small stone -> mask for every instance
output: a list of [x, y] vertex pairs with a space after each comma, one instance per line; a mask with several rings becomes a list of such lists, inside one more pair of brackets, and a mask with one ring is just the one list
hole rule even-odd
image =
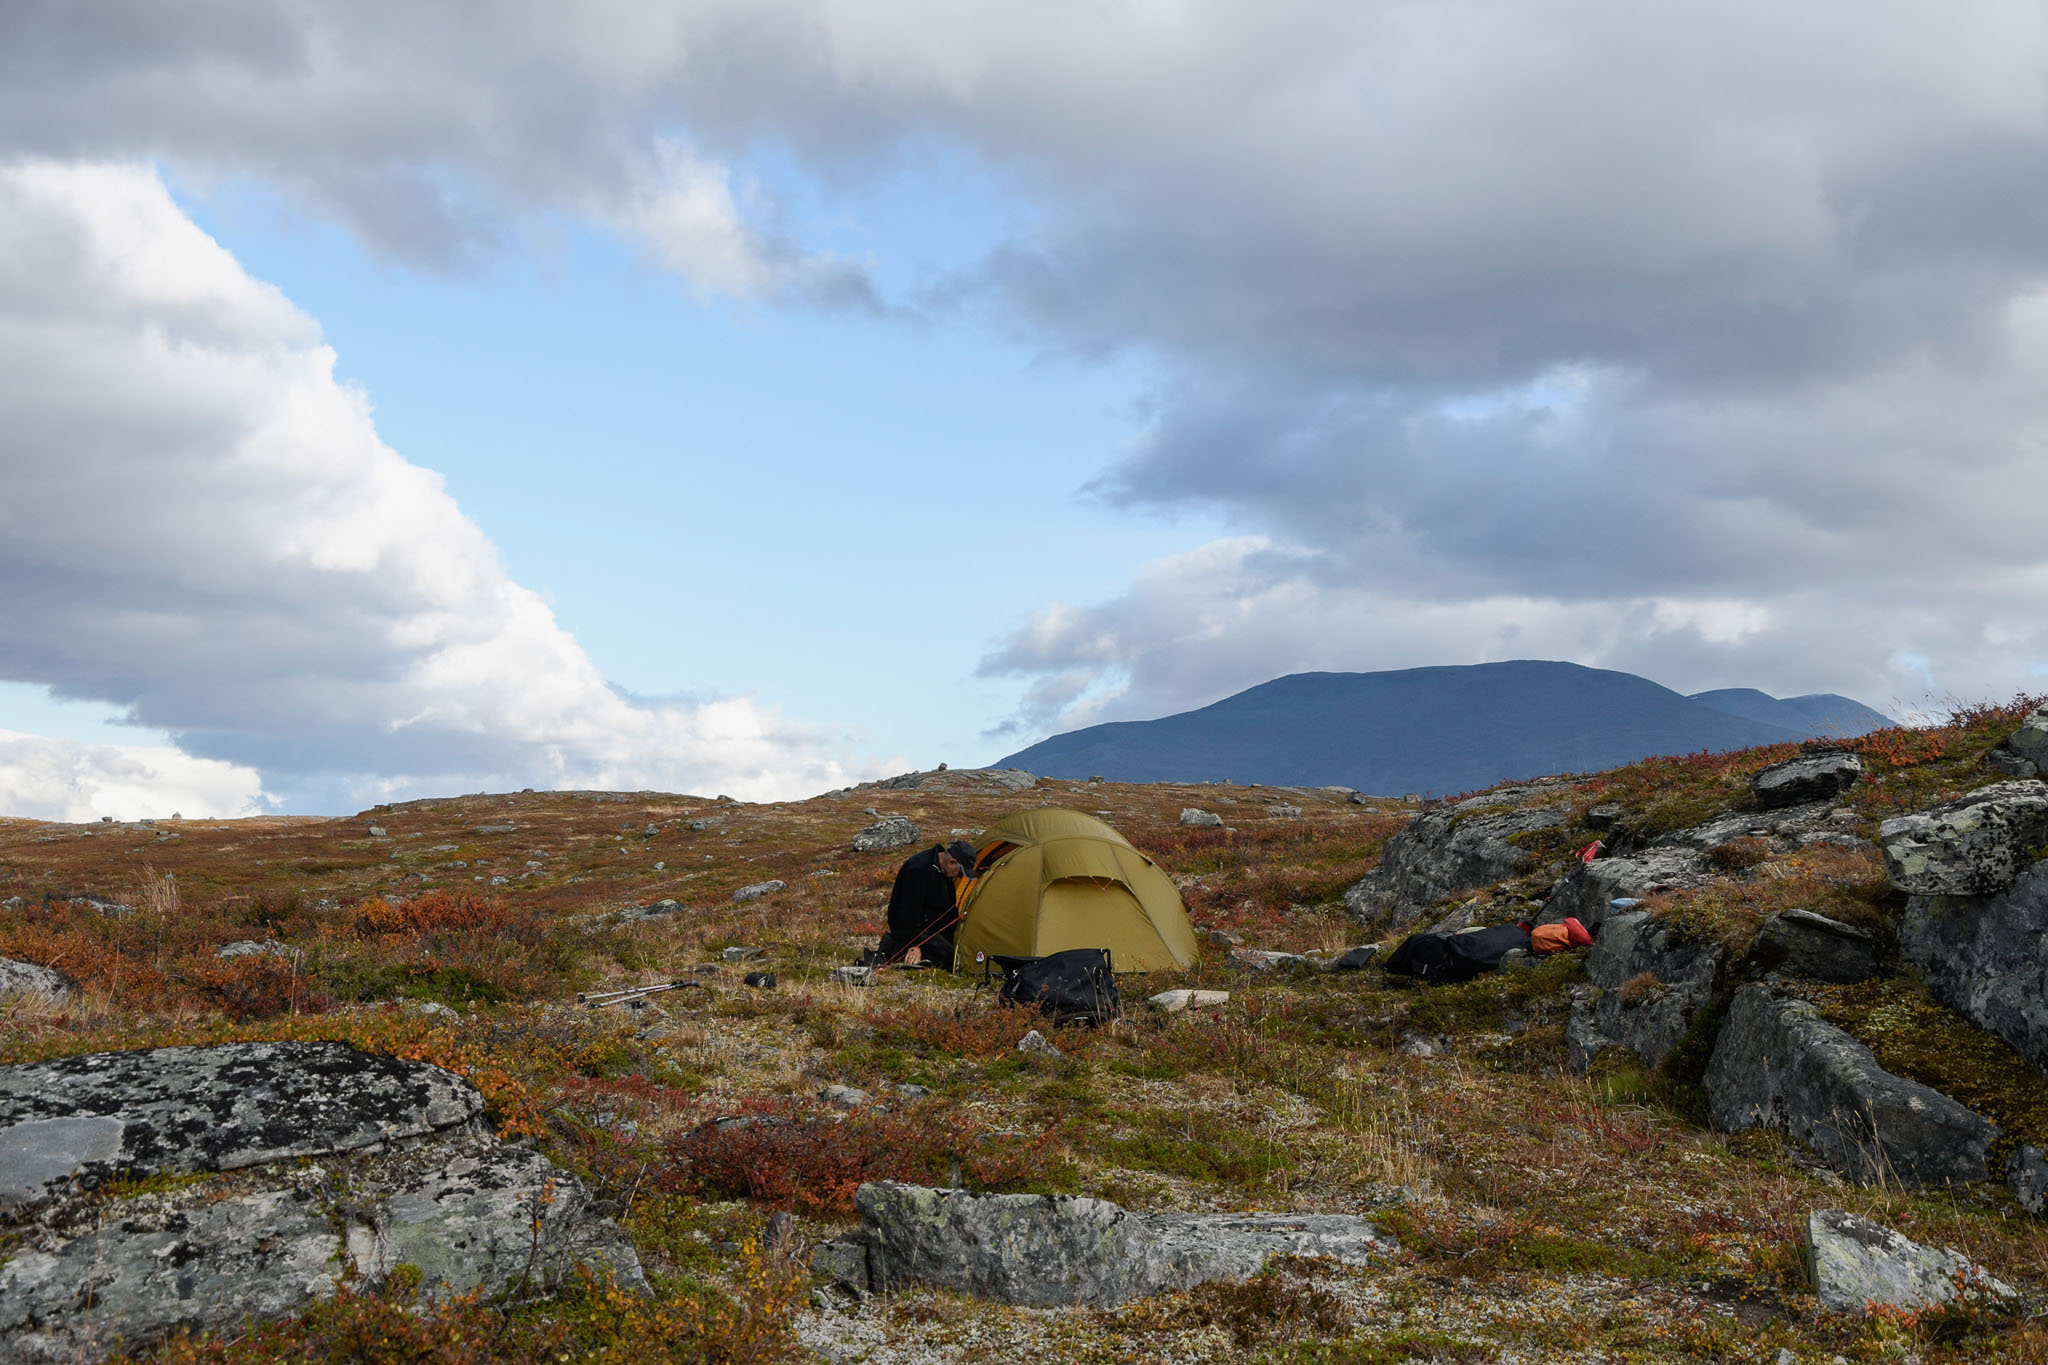
[[845, 966], [831, 970], [830, 979], [835, 983], [865, 987], [872, 983], [873, 969], [865, 966]]
[[1438, 1041], [1412, 1031], [1405, 1035], [1397, 1051], [1405, 1055], [1421, 1058], [1434, 1058], [1442, 1055], [1444, 1050]]
[[895, 1083], [889, 1085], [889, 1089], [895, 1094], [906, 1100], [912, 1101], [928, 1098], [931, 1092], [928, 1087], [913, 1083]]
[[1183, 826], [1209, 828], [1222, 826], [1224, 822], [1220, 815], [1195, 808], [1184, 808], [1179, 814], [1179, 824]]
[[824, 1088], [817, 1093], [817, 1098], [823, 1102], [843, 1110], [850, 1110], [868, 1105], [872, 1102], [872, 1096], [866, 1090], [839, 1084], [834, 1084]]
[[655, 823], [648, 823], [644, 828], [642, 832], [644, 837], [653, 837], [659, 833], [659, 826]]
[[1329, 963], [1329, 969], [1335, 971], [1349, 971], [1362, 970], [1372, 965], [1376, 960], [1381, 950], [1381, 944], [1370, 944], [1351, 948]]
[[369, 837], [378, 838], [388, 837], [388, 832], [384, 827], [376, 825], [372, 825], [368, 827], [368, 833]]
[[216, 950], [216, 957], [220, 959], [233, 959], [247, 956], [266, 955], [292, 960], [301, 957], [299, 950], [273, 940], [259, 941], [239, 941], [226, 944]]
[[1065, 1055], [1047, 1040], [1038, 1030], [1034, 1029], [1027, 1032], [1016, 1045], [1016, 1049], [1024, 1052], [1037, 1053], [1057, 1058]]
[[741, 887], [732, 894], [732, 899], [737, 902], [759, 899], [784, 889], [786, 884], [777, 878]]
[[1237, 947], [1242, 940], [1237, 935], [1221, 929], [1211, 929], [1208, 933], [1208, 941], [1213, 945], [1228, 948]]
[[1297, 805], [1287, 804], [1276, 804], [1268, 807], [1267, 811], [1268, 817], [1284, 819], [1300, 819], [1303, 815], [1303, 808]]
[[723, 960], [730, 962], [736, 962], [756, 960], [765, 956], [765, 948], [754, 946], [734, 946], [725, 948], [722, 952]]
[[1147, 1003], [1167, 1014], [1179, 1013], [1185, 1010], [1212, 1007], [1228, 1003], [1231, 994], [1226, 991], [1176, 989], [1166, 991], [1149, 998]]

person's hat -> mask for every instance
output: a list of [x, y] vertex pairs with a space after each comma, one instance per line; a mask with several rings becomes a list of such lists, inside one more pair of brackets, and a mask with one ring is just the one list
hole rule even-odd
[[1568, 934], [1571, 945], [1575, 947], [1583, 947], [1588, 946], [1594, 941], [1579, 919], [1567, 917], [1563, 922]]
[[977, 856], [974, 847], [965, 840], [956, 840], [945, 848], [945, 852], [961, 865], [967, 875], [972, 876]]

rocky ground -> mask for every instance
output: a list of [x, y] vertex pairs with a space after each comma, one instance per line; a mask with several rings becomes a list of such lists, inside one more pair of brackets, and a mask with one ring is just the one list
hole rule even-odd
[[[2035, 874], [2023, 792], [2002, 818], [2023, 856], [1982, 884], [1914, 892], [1906, 838], [1941, 850], [1986, 824], [1967, 807], [1900, 834], [1897, 867], [1878, 848], [1883, 823], [2029, 772], [2012, 736], [2026, 708], [1983, 708], [1944, 730], [1877, 734], [1851, 745], [1860, 773], [1752, 783], [1797, 749], [1664, 761], [1430, 808], [1327, 791], [1102, 784], [941, 772], [773, 806], [647, 793], [527, 793], [408, 803], [343, 819], [69, 825], [0, 821], [0, 959], [1, 1061], [20, 1067], [125, 1048], [336, 1041], [389, 1065], [455, 1072], [480, 1112], [364, 1151], [280, 1146], [245, 1164], [121, 1149], [41, 1203], [0, 1212], [0, 1324], [85, 1322], [50, 1297], [57, 1261], [178, 1226], [188, 1248], [265, 1197], [313, 1210], [313, 1266], [270, 1324], [185, 1315], [60, 1339], [50, 1358], [125, 1349], [167, 1360], [727, 1359], [1289, 1361], [2048, 1359], [2048, 1331], [2030, 1316], [2048, 1286], [2048, 1227], [2029, 1213], [2026, 1152], [2048, 1146], [2048, 1108], [2026, 990], [1969, 925], [2025, 934]], [[895, 864], [908, 852], [1040, 802], [1103, 814], [1175, 877], [1209, 942], [1190, 971], [1122, 980], [1129, 1017], [1108, 1029], [1043, 1031], [1051, 1050], [1018, 1050], [1031, 1025], [976, 980], [897, 970], [853, 986], [831, 976], [874, 936]], [[1601, 930], [1597, 946], [1440, 989], [1328, 965], [1340, 951], [1413, 929], [1572, 913]], [[1712, 1079], [1741, 1049], [1801, 1049], [1815, 1036], [1859, 1098], [1875, 1073], [1950, 1100], [1965, 1117], [1928, 1142]], [[1028, 1195], [1000, 1218], [1055, 1217], [1053, 1237], [906, 1243], [863, 1184]], [[505, 1273], [523, 1179], [573, 1208], [594, 1275]], [[452, 1238], [487, 1247], [467, 1279], [405, 1254], [349, 1255], [380, 1229], [431, 1227], [418, 1191], [499, 1222]], [[1970, 1292], [1944, 1306], [1870, 1311], [1841, 1295], [1910, 1264]], [[1089, 1288], [1056, 1305], [1017, 1266], [1086, 1264], [1068, 1219], [1119, 1231]], [[393, 1110], [344, 1085], [320, 1134]], [[514, 1166], [496, 1215], [449, 1180]], [[1166, 1013], [1141, 1002], [1170, 988], [1228, 992], [1228, 1001]], [[1308, 1227], [1340, 1230], [1358, 1254], [1296, 1255]], [[577, 994], [671, 982], [675, 988], [594, 1008]], [[358, 1171], [353, 1203], [303, 1172]], [[91, 1121], [91, 1108], [0, 1118], [0, 1123]], [[1832, 1248], [1889, 1258], [1854, 1279]], [[1263, 1237], [1251, 1262], [1223, 1255], [1247, 1226]], [[1282, 1226], [1186, 1217], [1287, 1214]], [[1960, 1166], [1913, 1166], [1937, 1148]]]

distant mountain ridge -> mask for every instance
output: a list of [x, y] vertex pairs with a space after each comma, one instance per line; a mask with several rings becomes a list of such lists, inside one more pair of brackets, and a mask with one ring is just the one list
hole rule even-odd
[[1600, 771], [1654, 755], [1728, 750], [1830, 735], [1844, 737], [1897, 723], [1861, 703], [1828, 693], [1781, 700], [1752, 689], [1724, 689], [1688, 697], [1633, 674], [1552, 661], [1519, 661], [1362, 673], [1305, 673], [1285, 676], [1192, 711], [1148, 721], [1104, 723], [1049, 738], [995, 761], [995, 767], [1022, 767], [1044, 776], [1140, 782], [1220, 780], [1294, 786], [1343, 785], [1376, 794], [1445, 794], [1548, 773]]

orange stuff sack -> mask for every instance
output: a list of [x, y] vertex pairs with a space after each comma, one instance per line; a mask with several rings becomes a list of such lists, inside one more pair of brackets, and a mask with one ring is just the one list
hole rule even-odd
[[1531, 932], [1531, 952], [1535, 955], [1546, 955], [1574, 947], [1582, 947], [1591, 944], [1591, 936], [1576, 918], [1569, 918], [1561, 923], [1536, 926]]

